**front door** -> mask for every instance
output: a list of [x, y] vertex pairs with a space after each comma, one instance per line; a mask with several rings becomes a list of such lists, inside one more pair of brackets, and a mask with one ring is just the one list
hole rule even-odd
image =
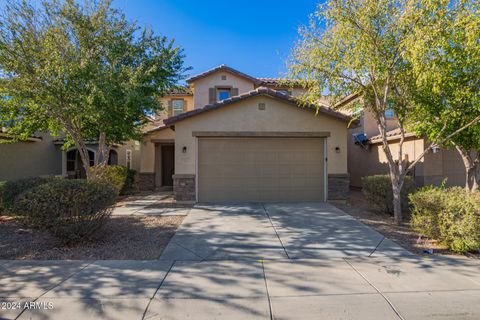
[[162, 171], [162, 186], [173, 186], [173, 177], [172, 177], [174, 173], [174, 145], [162, 145], [161, 147]]

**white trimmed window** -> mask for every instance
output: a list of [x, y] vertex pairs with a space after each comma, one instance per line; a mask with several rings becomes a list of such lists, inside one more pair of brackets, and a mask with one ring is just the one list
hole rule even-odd
[[185, 106], [184, 100], [179, 99], [175, 99], [173, 100], [172, 101], [172, 115], [175, 116], [184, 112], [184, 104]]

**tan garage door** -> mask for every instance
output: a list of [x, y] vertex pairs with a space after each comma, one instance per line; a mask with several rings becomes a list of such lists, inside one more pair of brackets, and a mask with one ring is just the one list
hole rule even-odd
[[318, 138], [199, 138], [198, 147], [198, 188], [200, 202], [245, 201], [253, 202], [302, 201], [324, 201], [324, 139]]

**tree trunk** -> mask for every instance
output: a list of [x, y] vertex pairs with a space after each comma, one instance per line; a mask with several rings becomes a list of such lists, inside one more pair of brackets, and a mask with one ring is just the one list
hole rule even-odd
[[461, 146], [455, 145], [456, 149], [460, 154], [462, 158], [465, 168], [466, 175], [465, 184], [465, 189], [470, 192], [477, 191], [479, 187], [477, 179], [478, 167], [478, 163], [472, 159], [470, 152]]
[[98, 178], [102, 176], [108, 163], [110, 147], [107, 145], [106, 140], [106, 133], [102, 132], [99, 135], [98, 145], [97, 156], [94, 162], [94, 166], [92, 176], [92, 178]]
[[399, 175], [394, 171], [392, 169], [390, 173], [392, 184], [393, 203], [394, 219], [395, 223], [399, 225], [401, 224], [403, 220], [402, 205], [401, 193], [403, 185], [404, 177], [403, 175]]

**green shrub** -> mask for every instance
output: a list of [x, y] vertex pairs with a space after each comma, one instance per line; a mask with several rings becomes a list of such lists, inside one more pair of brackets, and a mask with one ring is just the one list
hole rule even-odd
[[[393, 215], [393, 194], [390, 176], [388, 175], [375, 175], [371, 176], [362, 177], [362, 191], [367, 201], [385, 213]], [[408, 198], [408, 194], [412, 193], [415, 189], [415, 185], [412, 179], [407, 176], [404, 181], [401, 195], [402, 203], [402, 211], [406, 213], [410, 212], [410, 208]]]
[[18, 197], [15, 209], [23, 223], [32, 228], [48, 231], [65, 243], [71, 243], [90, 238], [96, 234], [103, 226], [110, 216], [117, 193], [114, 187], [108, 184], [93, 181], [81, 180], [55, 180], [32, 189]]
[[0, 189], [0, 209], [8, 213], [13, 213], [13, 207], [15, 203], [16, 198], [23, 193], [31, 189], [59, 178], [49, 177], [34, 177], [32, 178], [28, 178], [22, 179], [15, 181], [10, 181], [4, 182]]
[[107, 166], [101, 177], [96, 179], [98, 181], [104, 183], [111, 184], [117, 190], [117, 194], [120, 194], [121, 191], [124, 190], [127, 180], [129, 176], [129, 170], [127, 167], [116, 165], [111, 166]]
[[136, 171], [132, 169], [128, 169], [128, 173], [125, 182], [125, 184], [122, 190], [121, 189], [121, 194], [127, 194], [133, 190], [135, 181], [135, 177], [137, 173]]
[[448, 246], [452, 251], [459, 252], [465, 252], [480, 249], [480, 197], [476, 194], [469, 193], [464, 188], [456, 187], [445, 189], [441, 188], [426, 187], [409, 196], [412, 204], [412, 227], [418, 232], [431, 238], [435, 239]]

